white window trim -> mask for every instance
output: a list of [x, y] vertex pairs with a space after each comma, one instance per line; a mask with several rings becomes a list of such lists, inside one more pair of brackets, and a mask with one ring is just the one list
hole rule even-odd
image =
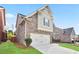
[[43, 19], [43, 25], [49, 27], [50, 23], [49, 25], [49, 21], [45, 16]]

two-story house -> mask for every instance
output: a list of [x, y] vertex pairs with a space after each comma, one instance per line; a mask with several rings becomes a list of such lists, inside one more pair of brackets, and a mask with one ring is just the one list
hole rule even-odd
[[73, 27], [64, 29], [56, 27], [53, 21], [53, 18], [51, 10], [48, 5], [46, 5], [44, 6], [31, 14], [26, 16], [27, 15], [17, 14], [16, 29], [16, 33], [17, 41], [22, 44], [26, 45], [25, 42], [25, 38], [31, 37], [32, 39], [32, 44], [33, 46], [38, 45], [36, 46], [42, 45], [46, 45], [47, 43], [47, 45], [55, 41], [64, 42], [71, 42], [76, 39], [74, 39], [75, 37], [75, 32]]
[[76, 40], [75, 37], [75, 31], [73, 27], [67, 28], [65, 29], [59, 28], [54, 25], [53, 26], [53, 41], [51, 42], [72, 42]]
[[50, 44], [52, 41], [53, 27], [53, 22], [52, 13], [48, 5], [46, 5], [44, 6], [31, 14], [27, 16], [26, 15], [18, 14], [17, 15], [16, 28], [16, 35], [18, 42], [19, 42], [25, 45], [25, 38], [30, 37], [32, 38], [32, 45], [40, 45], [45, 44], [43, 45]]
[[70, 28], [63, 29], [63, 38], [60, 40], [63, 42], [71, 42], [76, 40], [75, 37], [75, 33], [76, 35], [74, 28], [72, 27]]
[[5, 28], [4, 28], [6, 24], [5, 17], [5, 10], [1, 5], [0, 8], [0, 41], [1, 41], [6, 38], [3, 36], [5, 36], [5, 32], [4, 34], [5, 31]]

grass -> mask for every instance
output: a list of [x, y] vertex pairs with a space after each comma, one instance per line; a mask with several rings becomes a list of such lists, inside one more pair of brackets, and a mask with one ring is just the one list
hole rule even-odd
[[79, 51], [79, 46], [73, 45], [75, 44], [65, 43], [60, 43], [59, 45], [63, 47], [72, 49], [78, 51]]
[[32, 48], [17, 48], [15, 44], [11, 42], [6, 42], [1, 44], [0, 45], [0, 54], [41, 54], [41, 52], [36, 49], [31, 47]]

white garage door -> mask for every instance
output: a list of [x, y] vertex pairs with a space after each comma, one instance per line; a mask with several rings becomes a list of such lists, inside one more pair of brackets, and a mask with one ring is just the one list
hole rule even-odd
[[50, 44], [50, 35], [39, 34], [31, 33], [32, 43], [33, 46], [37, 45], [38, 46], [42, 45], [46, 45]]

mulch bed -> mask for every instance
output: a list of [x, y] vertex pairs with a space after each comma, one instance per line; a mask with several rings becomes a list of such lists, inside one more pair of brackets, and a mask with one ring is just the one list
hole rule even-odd
[[18, 43], [15, 43], [17, 48], [26, 48], [26, 46], [22, 44]]
[[16, 37], [15, 37], [11, 40], [9, 41], [13, 42], [16, 46], [18, 48], [32, 48], [32, 46], [30, 46], [28, 47], [22, 44], [17, 41]]
[[29, 48], [34, 48], [31, 46], [28, 47], [20, 43], [16, 42], [15, 44], [17, 48], [24, 48], [22, 49]]

